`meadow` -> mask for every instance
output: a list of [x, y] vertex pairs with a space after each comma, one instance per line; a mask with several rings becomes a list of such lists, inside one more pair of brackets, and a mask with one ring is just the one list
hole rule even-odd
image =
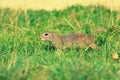
[[[113, 58], [113, 54], [118, 54], [119, 58], [120, 56], [120, 11], [112, 11], [101, 6], [96, 7], [90, 6], [85, 7], [77, 5], [76, 6], [72, 6], [63, 10], [55, 10], [51, 11], [39, 10], [25, 10], [17, 9], [19, 10], [5, 9], [0, 9], [0, 80], [119, 80], [120, 78], [120, 61], [116, 60]], [[101, 27], [105, 28], [108, 32], [102, 32], [98, 34], [95, 38], [96, 45], [97, 44], [100, 48], [100, 50], [86, 50], [85, 48], [75, 49], [77, 48], [63, 50], [59, 50], [57, 49], [48, 42], [44, 42], [40, 40], [40, 35], [47, 31], [53, 31], [59, 34], [80, 33], [91, 35], [93, 34], [94, 30]]]

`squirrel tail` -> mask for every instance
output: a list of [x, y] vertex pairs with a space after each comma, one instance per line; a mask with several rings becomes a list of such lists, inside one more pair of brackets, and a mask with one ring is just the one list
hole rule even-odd
[[95, 36], [100, 32], [106, 32], [108, 31], [104, 28], [99, 28], [95, 30], [93, 35]]

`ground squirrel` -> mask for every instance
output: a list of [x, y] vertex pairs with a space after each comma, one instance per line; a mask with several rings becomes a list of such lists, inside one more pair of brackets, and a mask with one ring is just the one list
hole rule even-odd
[[40, 36], [40, 39], [43, 41], [48, 41], [52, 42], [53, 46], [57, 47], [58, 48], [63, 48], [61, 49], [67, 48], [73, 46], [85, 47], [83, 48], [88, 47], [89, 47], [93, 49], [98, 49], [98, 47], [94, 42], [94, 38], [97, 33], [101, 31], [106, 31], [106, 29], [104, 28], [99, 28], [97, 29], [96, 29], [93, 35], [82, 34], [78, 33], [74, 34], [65, 34], [59, 35], [54, 32], [46, 32]]

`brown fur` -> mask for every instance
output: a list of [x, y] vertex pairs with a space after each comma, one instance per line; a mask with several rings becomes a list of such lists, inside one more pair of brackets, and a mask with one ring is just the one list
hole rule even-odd
[[64, 49], [65, 48], [74, 46], [85, 47], [91, 47], [93, 49], [98, 49], [98, 47], [94, 42], [94, 36], [100, 31], [105, 31], [105, 29], [104, 28], [100, 28], [96, 30], [95, 30], [94, 34], [91, 36], [86, 34], [82, 34], [76, 33], [78, 34], [73, 34], [59, 35], [53, 32], [46, 32], [42, 35], [40, 37], [41, 40], [44, 41], [48, 41], [52, 42], [52, 43], [55, 47]]

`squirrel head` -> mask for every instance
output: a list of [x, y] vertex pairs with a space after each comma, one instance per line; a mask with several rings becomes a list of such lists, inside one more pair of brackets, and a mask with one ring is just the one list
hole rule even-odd
[[51, 41], [51, 42], [55, 41], [55, 39], [59, 36], [54, 32], [46, 32], [40, 36], [40, 39], [43, 41]]

